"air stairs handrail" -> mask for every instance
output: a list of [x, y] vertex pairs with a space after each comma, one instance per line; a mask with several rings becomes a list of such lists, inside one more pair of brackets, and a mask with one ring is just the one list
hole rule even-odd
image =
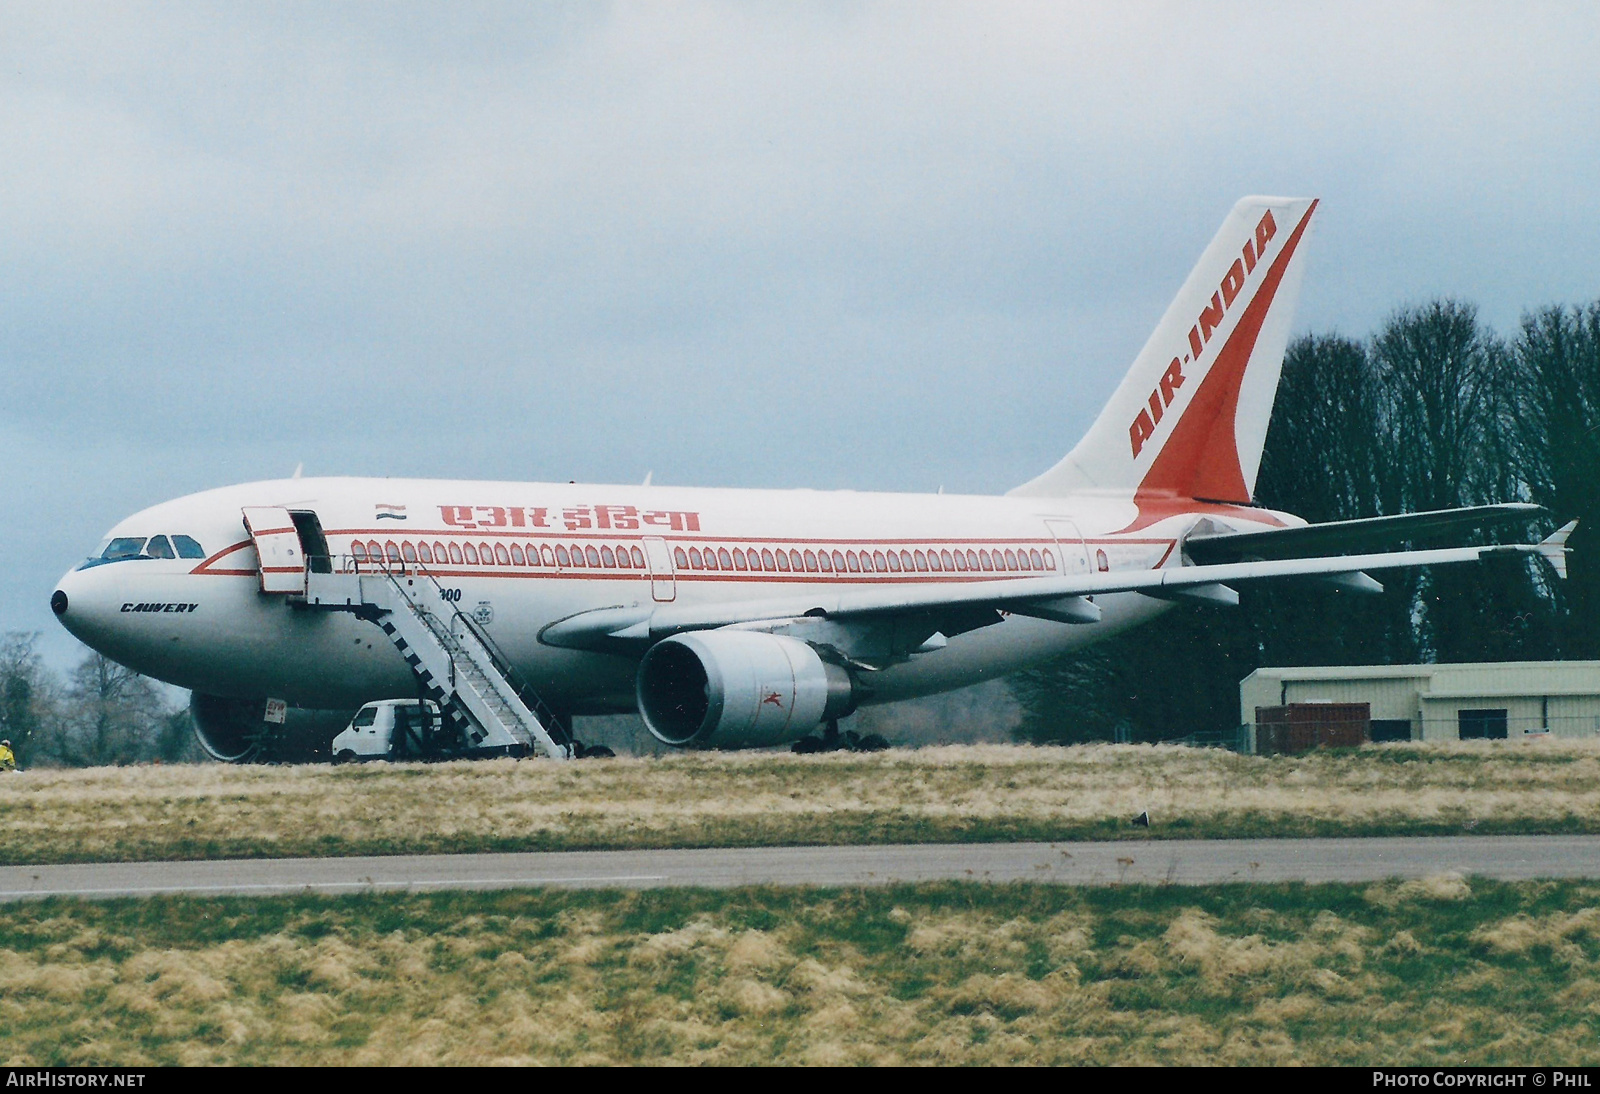
[[[427, 579], [441, 595], [436, 602], [449, 605], [451, 620], [460, 620], [466, 630], [482, 645], [489, 656], [492, 668], [502, 676], [556, 744], [571, 750], [574, 741], [568, 728], [525, 680], [490, 636], [473, 620], [459, 609], [453, 600], [447, 600], [437, 579], [423, 564], [370, 556], [364, 560], [351, 555], [342, 555], [340, 561], [348, 561], [348, 569], [340, 572], [361, 573], [363, 561], [384, 576], [405, 596], [399, 585], [399, 576], [418, 575]], [[436, 638], [456, 642], [453, 634], [440, 636], [435, 632]], [[456, 671], [452, 657], [452, 675]], [[433, 629], [424, 618], [423, 623]], [[438, 613], [428, 613], [438, 618]]]

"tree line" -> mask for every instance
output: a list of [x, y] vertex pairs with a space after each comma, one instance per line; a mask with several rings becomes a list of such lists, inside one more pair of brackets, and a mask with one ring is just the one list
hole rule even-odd
[[1238, 610], [1177, 607], [1157, 626], [1134, 630], [1077, 656], [1032, 669], [1017, 679], [1016, 690], [1027, 712], [1019, 734], [1038, 742], [1109, 739], [1121, 729], [1135, 740], [1162, 740], [1238, 726], [1238, 682], [1259, 666], [1282, 666], [1600, 658], [1600, 342], [1600, 300], [1585, 307], [1551, 306], [1526, 314], [1513, 337], [1498, 336], [1467, 302], [1440, 300], [1398, 311], [1365, 341], [1328, 333], [1301, 337], [1287, 351], [1257, 484], [1257, 503], [1320, 522], [1511, 501], [1534, 501], [1549, 509], [1548, 519], [1500, 529], [1491, 539], [1543, 534], [1576, 517], [1567, 582], [1522, 560], [1382, 573], [1383, 594], [1363, 596], [1285, 585], [1242, 587]]
[[45, 766], [81, 767], [149, 762], [191, 762], [206, 759], [196, 742], [187, 706], [175, 705], [155, 682], [95, 652], [86, 656], [64, 680], [44, 664], [37, 652], [37, 634], [11, 631], [0, 642], [0, 738], [10, 739], [20, 767]]

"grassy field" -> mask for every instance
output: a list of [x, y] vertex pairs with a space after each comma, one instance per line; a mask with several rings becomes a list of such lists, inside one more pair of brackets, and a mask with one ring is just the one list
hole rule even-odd
[[0, 1056], [6, 1065], [100, 1064], [903, 1063], [1600, 1064], [1600, 886], [1563, 883], [1506, 884], [1448, 877], [1378, 885], [1074, 888], [953, 884], [861, 890], [536, 891], [249, 900], [167, 898], [142, 901], [27, 903], [0, 907]]
[[[507, 760], [450, 764], [280, 767], [166, 766], [28, 772], [0, 777], [0, 859], [10, 864], [176, 858], [901, 841], [1482, 833], [1600, 832], [1600, 741], [1382, 746], [1288, 757], [1250, 757], [1209, 749], [1107, 745], [1060, 748], [987, 745], [800, 757], [785, 753], [702, 754], [557, 764]], [[1128, 821], [1147, 808], [1155, 819], [1148, 834]]]

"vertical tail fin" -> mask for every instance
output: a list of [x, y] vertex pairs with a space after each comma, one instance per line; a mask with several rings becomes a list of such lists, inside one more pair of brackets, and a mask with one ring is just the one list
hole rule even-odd
[[1011, 495], [1060, 496], [1086, 490], [1118, 491], [1249, 504], [1252, 494], [1302, 275], [1305, 235], [1318, 202], [1310, 199], [1247, 197], [1235, 205], [1109, 402], [1079, 444], [1051, 470], [1012, 490]]

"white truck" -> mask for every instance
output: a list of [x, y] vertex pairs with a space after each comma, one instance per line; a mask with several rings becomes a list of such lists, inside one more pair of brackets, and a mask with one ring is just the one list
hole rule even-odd
[[442, 717], [438, 705], [431, 701], [408, 699], [376, 701], [363, 706], [344, 730], [333, 738], [331, 749], [334, 764], [377, 759], [387, 760], [437, 758], [460, 755], [466, 751], [457, 731]]
[[[390, 699], [368, 703], [359, 710], [346, 728], [332, 739], [330, 751], [334, 764], [373, 760], [424, 760], [522, 755], [521, 749], [477, 747], [464, 736], [463, 730], [442, 715], [437, 703], [416, 699]], [[586, 747], [574, 740], [574, 757], [597, 758], [614, 756], [612, 749], [599, 745]]]

